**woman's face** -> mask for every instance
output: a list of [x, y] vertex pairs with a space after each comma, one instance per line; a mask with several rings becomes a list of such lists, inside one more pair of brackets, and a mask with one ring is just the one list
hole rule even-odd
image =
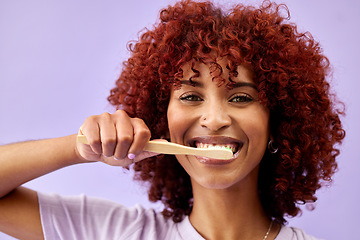
[[[257, 181], [258, 166], [265, 152], [269, 136], [269, 111], [258, 100], [258, 93], [252, 77], [252, 72], [243, 66], [238, 66], [238, 76], [232, 79], [236, 83], [233, 89], [228, 89], [224, 84], [219, 87], [216, 82], [212, 81], [208, 65], [199, 62], [194, 68], [200, 72], [200, 76], [192, 79], [193, 84], [189, 82], [190, 77], [195, 75], [189, 63], [183, 66], [183, 76], [181, 88], [172, 90], [167, 114], [171, 141], [179, 144], [196, 147], [207, 147], [211, 145], [224, 145], [232, 148], [234, 154], [231, 160], [220, 160], [188, 155], [178, 155], [177, 159], [190, 176], [192, 181], [207, 188], [221, 189], [230, 187], [246, 180]], [[228, 79], [228, 74], [224, 60], [219, 60], [218, 64], [222, 65], [224, 79]]]

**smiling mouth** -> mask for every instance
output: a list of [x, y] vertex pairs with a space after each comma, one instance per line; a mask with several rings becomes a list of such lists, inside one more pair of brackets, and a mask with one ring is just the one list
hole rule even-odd
[[225, 148], [230, 149], [233, 153], [234, 155], [238, 153], [242, 147], [243, 145], [242, 143], [231, 138], [225, 137], [199, 137], [194, 139], [193, 138], [190, 142], [190, 146], [192, 147], [199, 148], [204, 148], [209, 149], [214, 148], [218, 149], [219, 148]]

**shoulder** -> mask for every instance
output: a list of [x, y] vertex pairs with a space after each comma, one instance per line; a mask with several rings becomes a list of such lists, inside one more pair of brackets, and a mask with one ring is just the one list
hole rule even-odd
[[146, 209], [140, 205], [132, 207], [127, 207], [115, 202], [103, 199], [85, 196], [86, 195], [72, 196], [62, 196], [54, 194], [46, 194], [38, 193], [41, 219], [43, 227], [44, 235], [49, 239], [58, 239], [53, 236], [63, 236], [59, 239], [75, 239], [89, 239], [165, 239], [164, 236], [175, 235], [177, 234], [176, 224], [172, 221], [167, 219], [160, 213], [152, 209]]
[[282, 226], [282, 227], [278, 235], [275, 239], [276, 240], [321, 240], [307, 234], [301, 229], [293, 227]]

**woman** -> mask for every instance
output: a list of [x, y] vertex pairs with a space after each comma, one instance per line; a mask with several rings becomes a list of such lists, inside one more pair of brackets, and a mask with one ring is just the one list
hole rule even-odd
[[[119, 109], [114, 113], [88, 117], [78, 132], [87, 136], [90, 146], [76, 142], [76, 135], [61, 138], [15, 144], [1, 147], [0, 227], [2, 231], [20, 238], [33, 239], [168, 239], [314, 239], [300, 230], [284, 226], [286, 215], [295, 216], [299, 213], [298, 204], [316, 201], [315, 193], [323, 181], [329, 181], [336, 168], [335, 159], [340, 151], [335, 147], [342, 142], [344, 134], [334, 100], [326, 80], [329, 69], [329, 64], [320, 47], [309, 34], [297, 33], [296, 26], [287, 22], [286, 7], [266, 2], [259, 9], [238, 5], [226, 12], [208, 2], [182, 1], [161, 11], [159, 24], [142, 34], [138, 42], [130, 46], [132, 55], [124, 64], [124, 68], [108, 100]], [[118, 204], [88, 197], [64, 197], [39, 193], [18, 186], [25, 182], [65, 166], [96, 161], [126, 167], [133, 166], [138, 180], [149, 182], [149, 197], [151, 201], [162, 201], [164, 208], [162, 214], [140, 207], [128, 209]], [[231, 148], [234, 154], [230, 160], [221, 160], [189, 155], [164, 155], [143, 151], [149, 139], [161, 139], [198, 148], [220, 145]]]

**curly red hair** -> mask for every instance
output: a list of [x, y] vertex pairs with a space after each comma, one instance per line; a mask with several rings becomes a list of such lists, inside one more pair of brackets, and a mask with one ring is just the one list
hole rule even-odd
[[[327, 80], [330, 70], [328, 59], [323, 55], [321, 47], [310, 34], [298, 32], [296, 25], [289, 23], [289, 12], [286, 6], [266, 1], [259, 7], [236, 5], [230, 10], [226, 11], [216, 7], [210, 2], [181, 1], [160, 11], [160, 21], [153, 28], [142, 33], [138, 41], [128, 44], [132, 55], [124, 64], [122, 72], [108, 100], [119, 109], [124, 109], [130, 116], [143, 119], [151, 131], [153, 138], [164, 138], [168, 133], [167, 116], [167, 109], [171, 87], [176, 83], [183, 64], [190, 61], [207, 61], [214, 64], [214, 52], [228, 60], [227, 67], [230, 71], [230, 77], [237, 74], [235, 69], [242, 64], [251, 67], [257, 84], [261, 103], [270, 109], [271, 131], [279, 150], [275, 155], [267, 151], [261, 161], [258, 188], [261, 201], [268, 216], [281, 224], [285, 222], [284, 216], [296, 216], [300, 211], [299, 204], [316, 201], [315, 193], [324, 182], [329, 182], [337, 167], [335, 160], [339, 153], [338, 147], [345, 135], [339, 116], [343, 113], [338, 109]], [[149, 200], [154, 201], [162, 201], [164, 208], [163, 214], [177, 222], [190, 213], [192, 208], [192, 189], [189, 176], [172, 155], [160, 155], [134, 165], [136, 179], [149, 182]]]

